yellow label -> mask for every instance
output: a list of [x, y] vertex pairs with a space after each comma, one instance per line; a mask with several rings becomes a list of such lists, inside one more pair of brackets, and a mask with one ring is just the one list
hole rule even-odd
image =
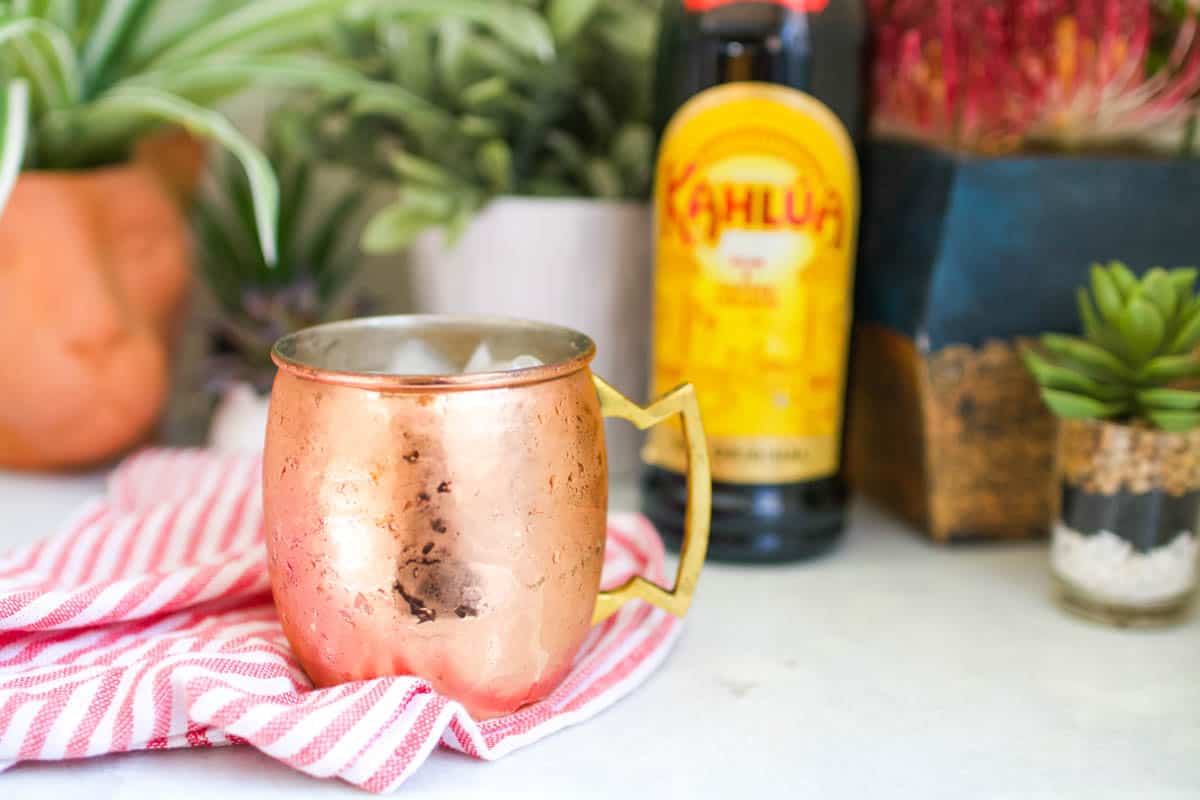
[[[843, 399], [859, 202], [857, 164], [850, 137], [829, 108], [803, 92], [773, 84], [733, 83], [702, 91], [679, 110], [664, 134], [657, 170], [655, 194], [657, 265], [655, 308], [654, 389], [658, 395], [685, 381], [695, 385], [712, 451], [713, 478], [723, 481], [754, 483], [790, 482], [833, 475], [839, 467]], [[682, 473], [686, 462], [680, 425], [663, 425], [652, 431], [643, 455], [647, 462]]]

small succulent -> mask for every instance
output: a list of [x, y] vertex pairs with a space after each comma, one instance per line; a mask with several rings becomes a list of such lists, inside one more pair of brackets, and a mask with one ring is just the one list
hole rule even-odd
[[393, 92], [358, 91], [312, 108], [314, 145], [321, 156], [348, 163], [370, 176], [393, 175], [400, 189], [397, 201], [379, 212], [365, 230], [364, 245], [368, 251], [390, 251], [404, 247], [423, 231], [437, 226], [456, 233], [493, 197], [503, 195], [644, 199], [652, 179], [654, 136], [650, 125], [652, 61], [657, 32], [657, 0], [398, 0], [380, 5], [380, 11], [345, 19], [334, 36], [339, 53], [377, 86], [392, 84]]
[[359, 227], [351, 224], [363, 200], [361, 192], [350, 191], [320, 203], [329, 207], [321, 212], [314, 208], [312, 166], [281, 144], [281, 136], [272, 135], [264, 151], [279, 177], [281, 190], [277, 234], [280, 250], [277, 264], [270, 266], [255, 243], [255, 225], [250, 186], [245, 174], [228, 161], [216, 172], [217, 197], [197, 203], [194, 219], [200, 271], [218, 305], [218, 317], [214, 320], [207, 365], [210, 387], [217, 392], [234, 382], [250, 383], [261, 392], [268, 391], [275, 372], [269, 351], [279, 336], [356, 311], [361, 301], [346, 296], [346, 288], [360, 262], [353, 244]]
[[1139, 279], [1123, 264], [1115, 261], [1107, 266], [1092, 266], [1090, 289], [1078, 288], [1077, 302], [1084, 333], [1082, 337], [1046, 333], [1040, 340], [1045, 356], [1027, 347], [1023, 353], [1026, 365], [1040, 386], [1043, 400], [1057, 416], [1072, 419], [1109, 419], [1134, 422], [1143, 421], [1166, 431], [1183, 432], [1200, 426], [1200, 392], [1186, 386], [1188, 381], [1200, 377], [1200, 363], [1194, 352], [1200, 342], [1200, 298], [1194, 290], [1198, 270], [1152, 268]]

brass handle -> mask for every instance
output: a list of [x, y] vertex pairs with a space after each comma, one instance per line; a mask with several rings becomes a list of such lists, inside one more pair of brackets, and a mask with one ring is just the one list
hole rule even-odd
[[693, 387], [689, 384], [681, 385], [644, 408], [625, 397], [600, 378], [593, 376], [603, 416], [625, 419], [643, 430], [665, 421], [675, 414], [682, 415], [688, 458], [687, 481], [687, 501], [684, 536], [674, 590], [669, 591], [641, 577], [634, 577], [618, 588], [598, 595], [592, 621], [595, 625], [611, 616], [630, 600], [639, 598], [682, 618], [689, 608], [707, 551], [711, 517], [711, 475], [707, 444]]

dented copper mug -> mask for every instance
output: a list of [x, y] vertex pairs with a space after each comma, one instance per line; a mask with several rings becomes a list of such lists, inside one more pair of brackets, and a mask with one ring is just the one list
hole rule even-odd
[[[636, 596], [682, 616], [688, 606], [707, 546], [711, 491], [704, 439], [691, 386], [683, 386], [643, 410], [589, 373], [595, 345], [581, 333], [543, 324], [497, 319], [411, 316], [363, 319], [318, 326], [281, 339], [272, 353], [279, 370], [272, 395], [264, 462], [264, 501], [271, 584], [283, 629], [300, 663], [317, 686], [391, 675], [420, 675], [479, 719], [499, 715], [542, 698], [565, 676], [590, 627]], [[608, 484], [602, 417], [620, 416], [643, 428], [681, 414], [691, 450], [689, 527], [673, 592], [636, 577], [614, 592], [598, 592], [605, 543]], [[533, 354], [546, 365], [527, 369], [463, 375], [399, 376], [385, 373], [390, 355], [408, 338], [420, 338], [461, 364], [484, 339], [498, 357]]]

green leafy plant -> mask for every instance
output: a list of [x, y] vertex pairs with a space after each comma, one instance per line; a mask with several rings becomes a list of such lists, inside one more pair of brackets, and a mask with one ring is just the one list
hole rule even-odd
[[349, 163], [372, 177], [391, 174], [401, 183], [398, 200], [377, 213], [364, 232], [364, 247], [371, 252], [402, 249], [424, 230], [442, 226], [453, 236], [492, 198], [501, 195], [642, 199], [649, 191], [653, 158], [650, 91], [651, 65], [657, 31], [656, 0], [392, 0], [373, 13], [344, 20], [336, 34], [337, 50], [378, 85], [388, 81], [400, 91], [361, 91], [335, 102], [319, 102], [312, 108], [313, 146], [324, 155]]
[[1042, 354], [1028, 348], [1022, 352], [1027, 366], [1040, 386], [1043, 400], [1057, 416], [1072, 419], [1108, 419], [1133, 422], [1144, 421], [1166, 431], [1181, 432], [1200, 426], [1200, 392], [1186, 386], [1188, 380], [1200, 377], [1200, 363], [1193, 354], [1200, 341], [1200, 298], [1194, 290], [1198, 270], [1152, 268], [1139, 279], [1124, 265], [1115, 261], [1107, 266], [1096, 265], [1091, 268], [1090, 292], [1081, 286], [1077, 298], [1084, 337], [1050, 334], [1041, 337]]
[[216, 301], [219, 313], [212, 326], [207, 368], [209, 384], [217, 391], [236, 381], [250, 383], [263, 393], [269, 390], [274, 371], [269, 350], [282, 335], [356, 311], [356, 299], [347, 296], [347, 286], [361, 262], [353, 243], [360, 227], [353, 222], [363, 202], [362, 192], [351, 190], [331, 197], [315, 195], [313, 165], [289, 150], [277, 133], [269, 137], [265, 153], [280, 181], [281, 201], [275, 234], [279, 245], [279, 261], [271, 266], [255, 243], [256, 224], [249, 178], [229, 159], [217, 169], [215, 195], [196, 204], [194, 222], [200, 271]]
[[275, 243], [271, 236], [278, 207], [278, 187], [265, 157], [225, 117], [210, 108], [219, 100], [251, 84], [314, 86], [340, 91], [361, 83], [360, 75], [299, 52], [325, 34], [333, 16], [350, 4], [350, 0], [257, 0], [253, 3], [224, 0], [192, 0], [186, 3], [151, 0], [0, 0], [0, 214], [22, 168], [76, 169], [118, 162], [126, 158], [134, 142], [150, 129], [167, 121], [219, 142], [237, 158], [249, 177], [253, 209], [264, 259], [275, 261]]

